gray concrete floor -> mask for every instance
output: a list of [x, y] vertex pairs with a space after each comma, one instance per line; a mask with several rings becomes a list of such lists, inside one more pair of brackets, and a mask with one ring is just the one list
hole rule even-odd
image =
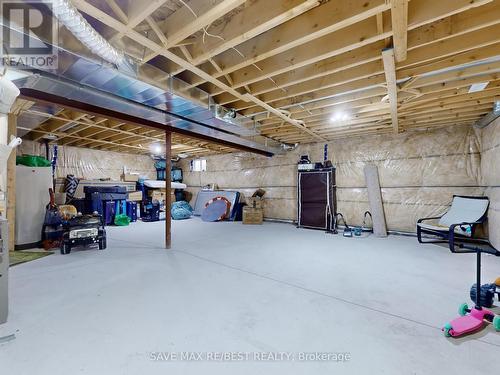
[[[163, 250], [163, 223], [136, 223], [128, 228], [108, 228], [108, 250], [77, 251], [67, 256], [55, 255], [11, 268], [11, 310], [9, 323], [0, 327], [0, 336], [16, 333], [16, 339], [0, 345], [0, 370], [5, 374], [207, 374], [429, 374], [434, 373], [473, 374], [494, 369], [500, 351], [500, 335], [489, 326], [479, 333], [462, 339], [445, 339], [439, 326], [456, 316], [457, 305], [468, 300], [468, 290], [474, 281], [475, 259], [473, 255], [455, 255], [436, 245], [419, 246], [415, 238], [392, 236], [386, 239], [366, 238], [345, 238], [277, 223], [266, 223], [262, 226], [244, 226], [240, 223], [206, 223], [193, 219], [173, 224], [174, 246], [172, 251]], [[213, 357], [224, 351], [253, 360], [223, 362], [211, 360], [198, 361], [167, 358], [168, 353], [194, 352]], [[350, 359], [344, 362], [317, 360], [300, 361], [303, 352], [349, 353]], [[485, 282], [500, 276], [500, 259], [485, 255], [482, 269]], [[278, 352], [289, 354], [293, 360], [263, 360], [265, 355]]]

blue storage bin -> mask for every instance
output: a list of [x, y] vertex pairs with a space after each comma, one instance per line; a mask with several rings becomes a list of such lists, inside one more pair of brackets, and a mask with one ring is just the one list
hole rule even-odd
[[137, 221], [137, 202], [135, 202], [129, 201], [131, 202], [126, 202], [126, 212], [127, 216], [131, 219], [131, 222], [133, 222]]

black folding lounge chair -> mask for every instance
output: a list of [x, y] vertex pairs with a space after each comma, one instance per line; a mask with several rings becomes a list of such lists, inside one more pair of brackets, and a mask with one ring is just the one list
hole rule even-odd
[[[483, 223], [486, 219], [489, 205], [489, 197], [463, 196], [454, 195], [451, 207], [444, 215], [437, 217], [432, 217], [419, 219], [417, 223], [417, 238], [420, 243], [449, 243], [450, 248], [454, 248], [456, 242], [483, 242], [474, 238], [474, 236], [477, 226]], [[432, 235], [438, 239], [429, 239], [424, 241], [421, 234]]]

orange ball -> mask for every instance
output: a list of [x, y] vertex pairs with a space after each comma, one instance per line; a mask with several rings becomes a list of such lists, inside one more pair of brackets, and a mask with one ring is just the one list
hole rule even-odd
[[494, 284], [495, 282], [496, 286], [500, 287], [500, 277], [499, 277], [495, 280]]

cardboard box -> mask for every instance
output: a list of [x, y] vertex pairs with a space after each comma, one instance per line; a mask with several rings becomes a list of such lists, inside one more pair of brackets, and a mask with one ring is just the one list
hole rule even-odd
[[128, 195], [128, 200], [131, 201], [141, 201], [142, 199], [142, 192], [140, 191], [135, 191], [133, 192], [129, 192]]
[[127, 182], [137, 182], [139, 178], [139, 176], [138, 174], [134, 174], [126, 173], [121, 175], [122, 181]]
[[[156, 189], [154, 190], [149, 190], [148, 194], [151, 198], [153, 201], [164, 202], [166, 198], [166, 191], [164, 190]], [[174, 191], [171, 192], [171, 197], [173, 203], [175, 200], [175, 196]]]
[[243, 224], [262, 224], [263, 222], [263, 210], [261, 209], [245, 206], [243, 209]]
[[262, 209], [263, 207], [263, 199], [260, 197], [250, 197], [248, 198], [247, 199], [247, 203], [249, 207], [257, 209]]
[[265, 194], [265, 190], [261, 189], [257, 189], [253, 194], [252, 196], [246, 199], [248, 206], [252, 208], [258, 209], [262, 209], [263, 207], [263, 201], [264, 201], [263, 197]]

